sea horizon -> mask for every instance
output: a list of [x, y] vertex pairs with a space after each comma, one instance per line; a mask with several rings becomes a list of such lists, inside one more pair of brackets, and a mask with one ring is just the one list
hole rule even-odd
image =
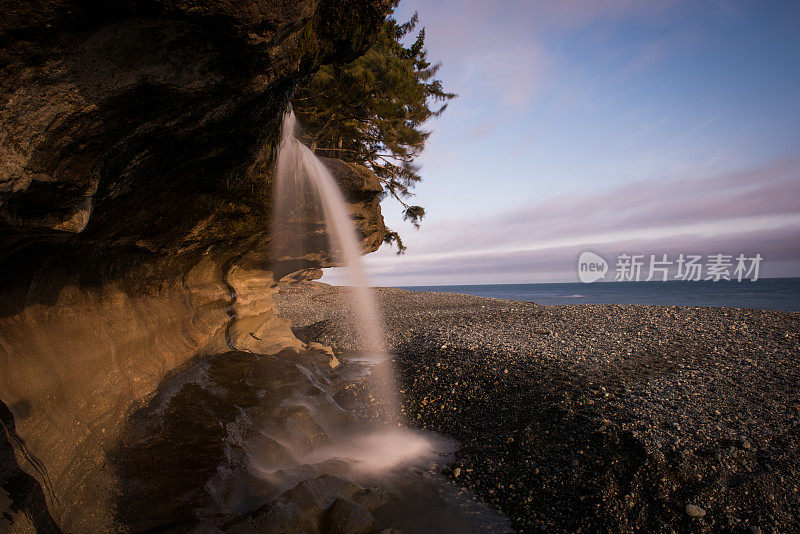
[[800, 311], [800, 277], [782, 277], [778, 278], [763, 278], [756, 281], [684, 281], [680, 280], [640, 282], [630, 281], [600, 281], [592, 283], [566, 282], [515, 283], [507, 284], [466, 284], [394, 286], [405, 290], [453, 293], [462, 293], [482, 297], [531, 302], [548, 305], [584, 304], [653, 305], [699, 307], [748, 308], [784, 311]]

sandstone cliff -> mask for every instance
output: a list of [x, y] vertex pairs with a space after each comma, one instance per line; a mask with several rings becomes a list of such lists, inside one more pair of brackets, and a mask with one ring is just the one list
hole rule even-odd
[[[165, 379], [196, 358], [234, 348], [271, 354], [287, 347], [300, 347], [286, 320], [278, 317], [271, 297], [278, 276], [327, 264], [324, 238], [317, 234], [318, 251], [287, 266], [270, 262], [270, 175], [281, 116], [299, 79], [323, 63], [350, 59], [363, 52], [388, 9], [386, 0], [315, 1], [245, 0], [235, 2], [150, 0], [104, 3], [60, 0], [3, 2], [0, 20], [0, 273], [0, 446], [0, 508], [17, 531], [107, 531], [117, 529], [109, 501], [115, 492], [117, 473], [109, 466], [108, 453], [116, 447], [129, 417]], [[327, 163], [343, 186], [367, 252], [379, 247], [385, 231], [379, 209], [379, 183], [366, 169], [333, 160]]]

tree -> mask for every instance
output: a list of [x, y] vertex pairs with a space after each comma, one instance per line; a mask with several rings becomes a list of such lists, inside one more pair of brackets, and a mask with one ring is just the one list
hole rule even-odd
[[[391, 16], [387, 18], [375, 43], [363, 56], [346, 65], [325, 66], [298, 88], [293, 101], [293, 109], [304, 129], [303, 140], [312, 150], [324, 156], [337, 158], [367, 166], [378, 176], [384, 187], [384, 196], [391, 196], [402, 205], [405, 219], [417, 227], [425, 214], [425, 208], [409, 203], [414, 185], [421, 180], [415, 160], [423, 150], [430, 133], [421, 127], [428, 119], [441, 115], [455, 94], [446, 92], [441, 81], [434, 78], [441, 65], [429, 63], [424, 45], [425, 29], [420, 30], [411, 44], [404, 44], [405, 39], [416, 27], [419, 18], [416, 13], [407, 23], [400, 24]], [[397, 244], [400, 253], [406, 250], [397, 232], [388, 231], [385, 242]]]

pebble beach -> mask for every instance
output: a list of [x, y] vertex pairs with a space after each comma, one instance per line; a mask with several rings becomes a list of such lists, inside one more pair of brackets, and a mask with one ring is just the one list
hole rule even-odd
[[[724, 308], [693, 308], [629, 305], [577, 305], [551, 306], [446, 293], [426, 293], [376, 287], [407, 425], [445, 435], [460, 444], [444, 474], [456, 485], [470, 490], [479, 498], [506, 515], [517, 532], [581, 532], [800, 532], [800, 313]], [[297, 337], [331, 346], [341, 355], [360, 350], [343, 310], [348, 310], [348, 289], [313, 282], [282, 285], [276, 299], [280, 312], [291, 319]], [[380, 416], [380, 400], [371, 398], [368, 377], [346, 389], [342, 402], [366, 418]]]

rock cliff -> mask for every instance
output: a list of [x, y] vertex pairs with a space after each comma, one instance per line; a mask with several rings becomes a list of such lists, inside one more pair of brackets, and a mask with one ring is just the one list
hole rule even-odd
[[[107, 3], [61, 0], [26, 1], [4, 1], [0, 21], [0, 273], [0, 487], [0, 525], [19, 531], [99, 532], [117, 530], [111, 503], [119, 478], [107, 456], [120, 442], [128, 417], [151, 397], [158, 385], [197, 358], [234, 349], [270, 354], [301, 346], [271, 301], [276, 278], [299, 269], [314, 269], [328, 264], [323, 239], [316, 254], [290, 267], [273, 265], [270, 256], [270, 187], [280, 118], [299, 79], [323, 63], [348, 60], [363, 52], [388, 11], [387, 0], [314, 1], [252, 0], [235, 1], [131, 0]], [[366, 169], [330, 159], [327, 163], [343, 186], [367, 253], [378, 248], [385, 233], [379, 207], [380, 184]]]

